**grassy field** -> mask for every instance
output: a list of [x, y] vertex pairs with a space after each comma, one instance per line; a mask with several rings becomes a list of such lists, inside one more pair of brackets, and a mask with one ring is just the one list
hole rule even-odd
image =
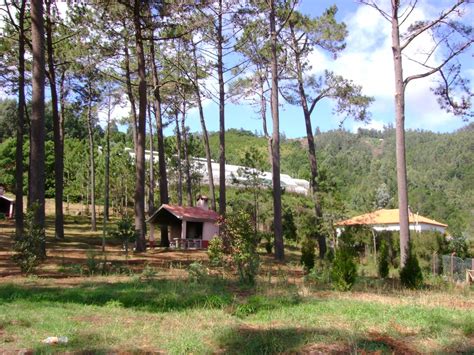
[[[300, 353], [474, 353], [474, 288], [451, 286], [441, 283], [419, 291], [402, 290], [395, 280], [379, 281], [364, 272], [351, 292], [336, 292], [322, 282], [305, 279], [297, 263], [298, 251], [287, 249], [288, 263], [277, 264], [269, 257], [262, 255], [263, 267], [256, 286], [250, 288], [239, 285], [231, 272], [206, 268], [207, 256], [203, 251], [174, 251], [152, 250], [142, 255], [133, 255], [126, 261], [118, 243], [109, 240], [107, 246], [108, 276], [100, 276], [100, 232], [89, 233], [86, 218], [79, 216], [67, 217], [66, 241], [60, 243], [48, 238], [48, 261], [38, 269], [38, 276], [23, 277], [11, 262], [11, 223], [0, 224], [0, 353], [15, 353], [24, 349], [39, 353], [142, 353], [199, 354], [212, 353], [245, 354]], [[187, 265], [196, 260], [202, 261], [204, 274], [190, 278]], [[49, 336], [68, 336], [68, 344], [48, 345], [41, 342]]]

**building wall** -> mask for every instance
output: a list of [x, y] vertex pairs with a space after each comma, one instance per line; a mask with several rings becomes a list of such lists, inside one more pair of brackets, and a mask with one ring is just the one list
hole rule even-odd
[[216, 234], [217, 236], [219, 232], [219, 228], [215, 223], [211, 222], [204, 222], [203, 227], [203, 240], [210, 241]]

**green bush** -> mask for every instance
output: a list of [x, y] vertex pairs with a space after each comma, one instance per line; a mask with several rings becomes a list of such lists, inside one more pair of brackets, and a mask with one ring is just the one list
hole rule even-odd
[[211, 266], [223, 266], [224, 264], [224, 249], [223, 240], [218, 236], [214, 236], [209, 243], [207, 252], [210, 262]]
[[251, 217], [249, 213], [243, 210], [239, 210], [232, 213], [220, 221], [221, 227], [221, 237], [223, 241], [223, 247], [224, 253], [228, 254], [232, 261], [232, 265], [236, 267], [239, 275], [240, 281], [246, 284], [254, 284], [259, 268], [259, 256], [257, 252], [258, 241], [255, 235]]
[[87, 259], [86, 262], [87, 271], [90, 276], [96, 274], [99, 269], [100, 263], [97, 259], [98, 255], [96, 251], [92, 250], [88, 250], [86, 254]]
[[126, 258], [128, 258], [128, 254], [129, 244], [135, 241], [137, 236], [137, 232], [134, 225], [132, 218], [125, 215], [122, 219], [117, 222], [117, 229], [110, 233], [111, 237], [115, 238], [121, 241], [125, 250], [126, 254]]
[[274, 236], [272, 232], [261, 232], [259, 233], [260, 237], [260, 240], [264, 240], [264, 246], [267, 253], [267, 254], [271, 254], [273, 249], [273, 244]]
[[305, 236], [302, 243], [301, 252], [301, 264], [302, 264], [304, 268], [306, 273], [308, 273], [314, 268], [315, 262], [315, 243], [313, 238], [309, 236]]
[[204, 265], [199, 262], [194, 262], [189, 265], [189, 266], [187, 270], [188, 272], [188, 276], [190, 281], [195, 282], [200, 282], [205, 280], [208, 276], [208, 271]]
[[346, 246], [342, 246], [336, 250], [335, 256], [331, 272], [331, 276], [333, 285], [335, 289], [342, 291], [346, 291], [350, 290], [355, 282], [357, 274], [357, 269], [356, 265], [354, 261], [354, 256], [351, 250]]
[[35, 223], [35, 215], [40, 205], [34, 204], [25, 215], [25, 222], [23, 235], [16, 236], [13, 248], [16, 253], [13, 257], [14, 262], [19, 266], [22, 272], [27, 273], [31, 273], [37, 265], [46, 258], [45, 242], [45, 230]]
[[423, 275], [416, 256], [413, 252], [410, 252], [407, 257], [406, 263], [404, 267], [400, 270], [400, 278], [401, 282], [405, 287], [413, 289], [417, 289], [422, 287], [423, 283]]
[[378, 259], [378, 271], [379, 277], [384, 279], [388, 277], [389, 273], [389, 259], [387, 243], [383, 240], [382, 240], [379, 252]]

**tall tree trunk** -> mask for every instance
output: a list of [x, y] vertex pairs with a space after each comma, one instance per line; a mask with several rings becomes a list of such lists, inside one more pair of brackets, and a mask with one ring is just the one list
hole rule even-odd
[[[154, 167], [154, 153], [153, 130], [151, 110], [151, 106], [152, 105], [148, 104], [149, 131], [150, 138], [149, 141], [149, 148], [150, 152], [149, 157], [150, 161], [149, 162], [149, 187], [148, 210], [148, 215], [151, 216], [153, 215], [155, 209], [154, 202], [155, 176]], [[150, 247], [154, 248], [155, 244], [154, 229], [154, 225], [150, 222], [149, 235], [149, 241]]]
[[272, 146], [273, 199], [274, 213], [274, 234], [275, 258], [280, 261], [284, 261], [284, 246], [282, 230], [282, 216], [281, 193], [280, 168], [280, 144], [279, 121], [279, 108], [278, 69], [277, 44], [277, 37], [275, 19], [275, 0], [270, 0], [270, 25], [271, 47], [271, 65], [272, 77], [271, 100], [272, 121], [273, 125]]
[[55, 169], [55, 238], [60, 240], [64, 239], [64, 226], [63, 203], [63, 189], [64, 181], [63, 177], [64, 171], [64, 158], [63, 139], [61, 129], [61, 119], [58, 106], [58, 98], [56, 82], [56, 74], [54, 60], [53, 37], [52, 39], [53, 25], [51, 18], [52, 17], [51, 8], [51, 0], [45, 1], [46, 7], [46, 33], [48, 60], [48, 67], [51, 97], [53, 122], [54, 144], [54, 149], [55, 161], [54, 165]]
[[18, 61], [18, 69], [19, 73], [18, 80], [18, 118], [16, 128], [16, 160], [15, 183], [15, 195], [16, 199], [15, 204], [15, 231], [17, 236], [19, 237], [23, 235], [24, 226], [23, 211], [23, 185], [24, 181], [23, 176], [24, 169], [23, 160], [23, 141], [25, 117], [25, 34], [24, 25], [26, 0], [22, 0], [21, 3], [18, 15], [19, 19], [19, 38]]
[[272, 138], [269, 134], [267, 124], [267, 101], [265, 95], [265, 91], [264, 87], [265, 83], [265, 79], [264, 77], [260, 77], [259, 79], [260, 83], [260, 95], [261, 93], [260, 102], [260, 112], [262, 120], [263, 131], [264, 135], [267, 140], [267, 144], [268, 154], [269, 163], [272, 164], [272, 160], [273, 153], [272, 155], [273, 150], [272, 145]]
[[[32, 111], [30, 123], [31, 134], [30, 149], [30, 168], [29, 197], [30, 205], [37, 204], [38, 208], [35, 214], [35, 222], [40, 228], [45, 228], [45, 71], [44, 40], [44, 30], [43, 7], [42, 1], [31, 1], [31, 26], [33, 65], [32, 68]], [[43, 256], [46, 256], [46, 247], [44, 243], [42, 247]]]
[[136, 53], [138, 65], [139, 89], [138, 87], [139, 107], [137, 131], [136, 165], [135, 206], [135, 227], [138, 232], [136, 247], [137, 252], [142, 252], [146, 250], [146, 244], [145, 208], [145, 155], [146, 133], [146, 121], [147, 99], [145, 60], [141, 28], [141, 17], [140, 13], [141, 1], [134, 0], [134, 22], [136, 46]]
[[325, 236], [322, 232], [321, 224], [323, 215], [321, 205], [319, 198], [318, 172], [315, 145], [311, 121], [311, 113], [308, 106], [306, 94], [303, 81], [303, 72], [298, 43], [295, 33], [291, 26], [291, 34], [293, 43], [296, 69], [299, 94], [304, 117], [307, 136], [308, 149], [308, 153], [311, 175], [311, 180], [310, 180], [315, 210], [317, 225], [317, 237], [319, 249], [319, 255], [321, 259], [323, 259], [327, 249]]
[[196, 46], [194, 42], [192, 44], [194, 67], [195, 93], [198, 106], [200, 120], [202, 131], [204, 147], [205, 147], [206, 159], [208, 174], [208, 182], [211, 200], [211, 206], [212, 210], [216, 211], [216, 201], [214, 181], [212, 166], [211, 155], [208, 133], [205, 120], [200, 90], [199, 81], [198, 65], [196, 51]]
[[89, 98], [87, 118], [87, 122], [89, 143], [89, 165], [90, 180], [89, 184], [90, 190], [91, 216], [91, 230], [96, 232], [96, 216], [95, 193], [95, 189], [96, 185], [95, 180], [95, 168], [94, 145], [93, 127], [92, 116], [92, 93], [91, 84], [89, 81]]
[[[157, 131], [158, 148], [159, 180], [160, 204], [169, 204], [168, 187], [168, 183], [166, 165], [166, 161], [164, 143], [163, 127], [161, 109], [161, 101], [159, 81], [155, 58], [155, 52], [153, 38], [150, 42], [150, 48], [152, 69], [154, 90], [154, 106]], [[160, 246], [165, 247], [169, 247], [168, 229], [165, 225], [160, 228], [161, 239]]]
[[182, 148], [180, 147], [182, 146], [181, 141], [181, 134], [179, 124], [179, 112], [176, 108], [175, 116], [176, 130], [176, 135], [177, 163], [177, 188], [178, 204], [180, 207], [183, 203], [182, 192], [182, 173], [181, 152]]
[[225, 95], [223, 71], [223, 7], [222, 0], [219, 0], [217, 35], [217, 65], [219, 88], [219, 212], [223, 217], [226, 213], [226, 188], [225, 165], [226, 161], [225, 156]]
[[400, 264], [402, 268], [405, 266], [410, 247], [409, 220], [407, 182], [405, 147], [405, 131], [404, 127], [405, 119], [405, 100], [402, 59], [400, 41], [398, 12], [399, 6], [399, 0], [392, 0], [392, 17], [391, 21], [392, 27], [392, 49], [394, 65], [395, 81], [395, 103], [396, 125], [396, 148], [397, 176], [399, 213], [400, 233]]
[[104, 194], [104, 215], [103, 217], [105, 222], [109, 220], [110, 193], [110, 126], [112, 106], [111, 103], [112, 98], [111, 97], [112, 93], [109, 93], [108, 105], [107, 114], [106, 137], [105, 161], [105, 170], [104, 175], [105, 173]]
[[193, 206], [192, 185], [191, 174], [189, 153], [187, 135], [185, 123], [186, 111], [186, 105], [184, 101], [183, 106], [182, 118], [181, 122], [182, 128], [181, 128], [183, 140], [183, 148], [185, 164], [184, 169], [185, 167], [186, 181], [186, 189], [188, 206]]
[[[127, 94], [131, 106], [132, 116], [132, 131], [134, 146], [134, 151], [136, 155], [136, 148], [138, 144], [137, 139], [137, 115], [135, 102], [135, 98], [133, 93], [132, 84], [130, 64], [130, 56], [129, 52], [128, 39], [125, 35], [124, 48], [125, 75], [126, 82]], [[125, 22], [124, 25], [125, 27]]]

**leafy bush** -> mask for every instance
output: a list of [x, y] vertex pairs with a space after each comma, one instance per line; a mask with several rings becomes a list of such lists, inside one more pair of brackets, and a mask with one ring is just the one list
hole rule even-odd
[[469, 242], [466, 236], [458, 234], [457, 235], [455, 234], [448, 240], [447, 251], [450, 254], [454, 252], [458, 257], [462, 258], [466, 258], [470, 257], [469, 250]]
[[97, 259], [97, 252], [93, 250], [88, 250], [86, 254], [87, 259], [86, 262], [87, 271], [89, 275], [93, 275], [96, 274], [99, 269], [100, 263]]
[[199, 262], [194, 262], [189, 265], [189, 266], [187, 270], [188, 272], [188, 276], [190, 281], [195, 282], [200, 282], [204, 280], [208, 275], [208, 272], [204, 265]]
[[131, 217], [125, 216], [117, 222], [117, 230], [110, 232], [111, 237], [115, 238], [121, 241], [125, 250], [126, 254], [126, 258], [128, 258], [128, 251], [129, 243], [135, 242], [137, 235], [133, 221]]
[[417, 289], [422, 287], [423, 283], [423, 275], [416, 256], [413, 252], [410, 252], [407, 257], [406, 263], [404, 267], [400, 270], [400, 278], [401, 282], [405, 287], [413, 289]]
[[218, 236], [214, 236], [209, 243], [207, 252], [210, 262], [211, 266], [222, 266], [224, 263], [224, 255], [223, 240]]
[[259, 257], [257, 251], [258, 240], [255, 235], [251, 217], [249, 213], [243, 210], [240, 210], [228, 215], [225, 219], [220, 219], [221, 231], [221, 235], [223, 252], [231, 257], [232, 265], [236, 267], [239, 275], [240, 281], [247, 284], [254, 284], [259, 268]]
[[16, 236], [13, 248], [16, 253], [13, 257], [14, 262], [19, 266], [22, 272], [27, 273], [31, 273], [38, 264], [46, 258], [45, 243], [45, 230], [38, 225], [35, 221], [35, 215], [39, 208], [39, 204], [33, 204], [25, 216], [25, 222], [23, 235]]
[[383, 240], [382, 240], [379, 252], [378, 259], [378, 271], [379, 277], [384, 279], [388, 277], [389, 271], [389, 259], [387, 243]]
[[301, 252], [301, 263], [304, 267], [304, 268], [307, 273], [311, 271], [314, 267], [315, 261], [315, 243], [313, 238], [309, 236], [305, 236], [302, 243]]
[[291, 208], [285, 208], [283, 212], [282, 219], [282, 227], [283, 237], [287, 240], [296, 240], [297, 238], [297, 231], [293, 215]]
[[264, 241], [264, 246], [267, 253], [268, 254], [272, 254], [274, 236], [273, 233], [269, 232], [260, 232], [259, 235], [260, 235], [260, 239], [263, 239]]
[[331, 276], [334, 287], [338, 290], [343, 291], [347, 291], [351, 289], [356, 279], [357, 273], [357, 269], [356, 265], [354, 261], [354, 256], [351, 250], [346, 246], [341, 246], [336, 252], [331, 272]]

